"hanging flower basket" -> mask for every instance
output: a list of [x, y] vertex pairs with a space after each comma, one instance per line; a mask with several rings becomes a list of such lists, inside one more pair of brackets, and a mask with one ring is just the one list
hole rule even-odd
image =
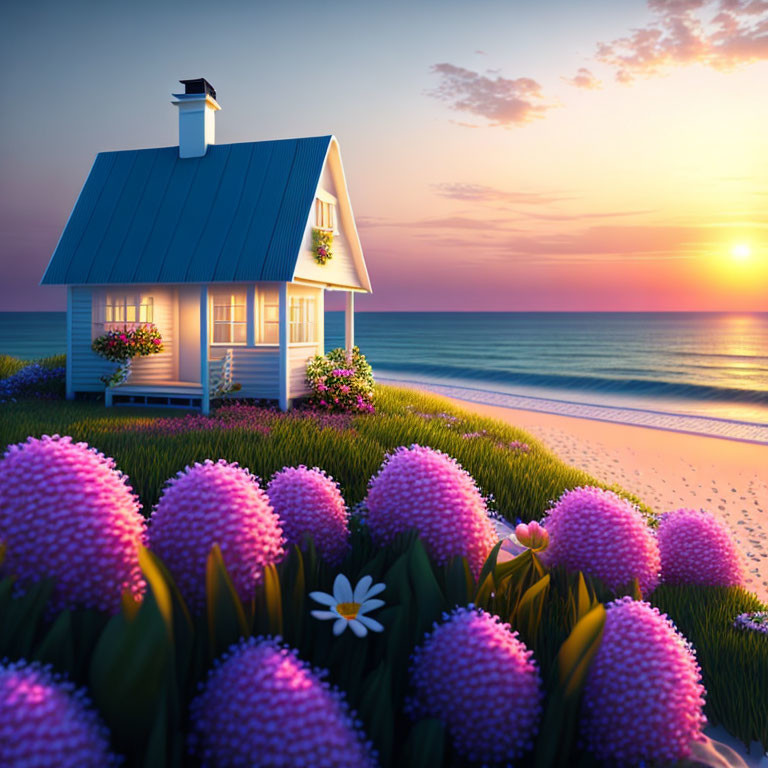
[[145, 324], [130, 328], [124, 325], [122, 329], [113, 329], [98, 337], [92, 343], [92, 349], [102, 357], [111, 362], [119, 363], [119, 367], [110, 376], [100, 377], [104, 384], [109, 387], [117, 386], [125, 382], [130, 375], [132, 358], [149, 356], [163, 351], [162, 337], [154, 324]]
[[315, 228], [312, 232], [313, 251], [316, 262], [324, 266], [332, 257], [333, 233], [329, 231]]

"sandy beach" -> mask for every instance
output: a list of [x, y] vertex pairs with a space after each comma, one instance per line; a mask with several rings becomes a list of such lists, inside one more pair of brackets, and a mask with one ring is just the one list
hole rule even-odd
[[768, 446], [718, 437], [694, 435], [659, 429], [528, 411], [447, 398], [461, 408], [520, 427], [541, 440], [564, 461], [588, 472], [603, 482], [619, 484], [639, 497], [659, 512], [685, 507], [703, 508], [713, 513], [728, 525], [744, 555], [747, 587], [768, 603]]

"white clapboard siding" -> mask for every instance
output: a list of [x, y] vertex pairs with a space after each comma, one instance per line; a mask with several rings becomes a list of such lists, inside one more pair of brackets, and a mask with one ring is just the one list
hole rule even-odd
[[132, 372], [128, 383], [132, 385], [145, 384], [160, 384], [165, 382], [177, 380], [175, 357], [176, 333], [174, 317], [174, 306], [175, 298], [173, 292], [168, 289], [154, 288], [150, 289], [142, 289], [142, 293], [150, 294], [153, 298], [153, 321], [161, 335], [163, 340], [163, 350], [160, 354], [134, 358], [132, 362]]
[[235, 397], [266, 399], [279, 399], [279, 349], [275, 347], [233, 347], [232, 381], [241, 385], [241, 389], [236, 393]]
[[317, 343], [311, 343], [309, 344], [294, 344], [289, 347], [289, 392], [290, 398], [298, 397], [309, 394], [311, 391], [306, 379], [306, 370], [308, 361], [317, 354]]
[[118, 365], [107, 361], [92, 351], [92, 295], [93, 289], [89, 287], [73, 286], [71, 290], [72, 298], [72, 354], [71, 368], [72, 374], [71, 389], [74, 393], [104, 391], [105, 387], [104, 383], [100, 381], [100, 377], [110, 375]]

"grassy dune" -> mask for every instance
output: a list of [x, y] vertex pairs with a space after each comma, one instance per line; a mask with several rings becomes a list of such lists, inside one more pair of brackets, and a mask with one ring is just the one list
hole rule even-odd
[[[107, 410], [96, 402], [31, 401], [0, 405], [0, 444], [4, 446], [34, 436], [56, 433], [84, 441], [115, 458], [118, 467], [128, 475], [147, 512], [158, 499], [164, 482], [190, 463], [208, 458], [237, 461], [265, 480], [284, 466], [302, 464], [322, 467], [338, 481], [350, 506], [364, 499], [368, 480], [378, 469], [386, 453], [399, 446], [417, 443], [443, 451], [455, 458], [473, 476], [484, 494], [493, 494], [496, 509], [507, 519], [537, 519], [564, 490], [586, 484], [602, 485], [589, 475], [565, 464], [531, 436], [521, 430], [459, 410], [444, 399], [388, 386], [377, 386], [377, 413], [338, 419], [332, 427], [327, 420], [296, 413], [285, 415], [265, 412], [259, 420], [270, 430], [266, 434], [246, 428], [194, 430], [172, 435], [148, 429], [156, 418], [183, 417], [183, 412], [156, 409], [123, 407]], [[620, 489], [615, 489], [635, 502], [641, 502]], [[524, 443], [530, 450], [521, 450], [517, 443]]]

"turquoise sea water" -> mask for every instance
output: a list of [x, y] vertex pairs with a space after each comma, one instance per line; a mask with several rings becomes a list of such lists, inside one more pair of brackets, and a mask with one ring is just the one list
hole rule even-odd
[[[638, 408], [665, 413], [689, 413], [768, 424], [768, 313], [361, 313], [356, 314], [356, 341], [381, 377], [418, 382], [445, 384], [487, 392], [549, 398], [562, 401]], [[0, 352], [30, 359], [65, 351], [65, 313], [0, 313]], [[327, 348], [343, 345], [343, 312], [328, 312], [326, 319]]]

